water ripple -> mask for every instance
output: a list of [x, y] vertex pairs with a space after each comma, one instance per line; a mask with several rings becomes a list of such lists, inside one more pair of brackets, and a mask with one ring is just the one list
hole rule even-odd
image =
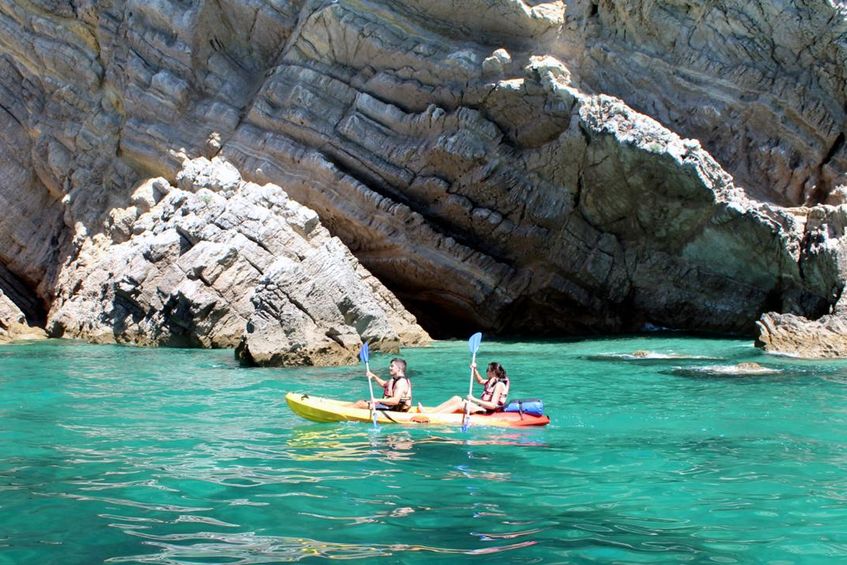
[[308, 538], [297, 538], [281, 536], [257, 536], [250, 533], [234, 534], [223, 534], [215, 532], [200, 532], [193, 534], [173, 534], [157, 536], [143, 532], [136, 531], [127, 533], [146, 539], [146, 544], [160, 549], [159, 553], [107, 558], [108, 563], [136, 562], [145, 563], [183, 563], [209, 559], [240, 564], [269, 563], [319, 558], [334, 559], [371, 559], [403, 555], [418, 552], [442, 555], [487, 555], [511, 551], [536, 545], [536, 541], [526, 541], [512, 544], [464, 549], [412, 544], [362, 544], [329, 542]]

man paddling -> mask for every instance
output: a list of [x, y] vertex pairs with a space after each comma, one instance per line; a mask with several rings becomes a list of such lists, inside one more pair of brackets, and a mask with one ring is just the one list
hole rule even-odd
[[[412, 404], [412, 388], [410, 380], [405, 374], [407, 365], [404, 359], [395, 358], [390, 361], [389, 369], [390, 379], [384, 380], [369, 370], [366, 373], [368, 378], [375, 380], [377, 384], [383, 388], [383, 397], [375, 402], [374, 410], [407, 412]], [[370, 402], [366, 400], [359, 400], [353, 406], [357, 408], [371, 409]]]

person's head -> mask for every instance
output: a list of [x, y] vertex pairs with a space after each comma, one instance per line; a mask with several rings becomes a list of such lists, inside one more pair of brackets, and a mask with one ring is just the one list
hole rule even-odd
[[487, 368], [486, 373], [489, 378], [494, 377], [502, 380], [506, 378], [507, 374], [505, 370], [501, 364], [496, 362], [489, 363]]
[[406, 361], [401, 358], [395, 358], [391, 360], [389, 367], [389, 372], [391, 376], [405, 376], [407, 366]]

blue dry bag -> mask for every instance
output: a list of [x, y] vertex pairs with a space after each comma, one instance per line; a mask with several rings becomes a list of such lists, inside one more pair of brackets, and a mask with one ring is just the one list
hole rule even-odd
[[516, 399], [508, 402], [503, 411], [506, 412], [518, 412], [522, 414], [527, 414], [535, 416], [539, 416], [543, 415], [543, 403], [541, 399]]

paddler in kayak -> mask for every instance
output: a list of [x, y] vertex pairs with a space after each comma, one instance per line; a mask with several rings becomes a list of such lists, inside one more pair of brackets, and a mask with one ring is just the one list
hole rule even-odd
[[464, 412], [465, 404], [469, 402], [469, 413], [492, 413], [501, 411], [506, 404], [510, 384], [508, 376], [502, 365], [496, 362], [490, 362], [486, 371], [486, 378], [482, 377], [478, 371], [476, 363], [470, 365], [474, 377], [478, 383], [483, 385], [483, 392], [480, 398], [469, 395], [464, 399], [458, 396], [454, 396], [438, 406], [427, 411], [431, 413], [445, 413]]
[[[412, 404], [412, 387], [410, 379], [405, 375], [407, 365], [404, 359], [394, 357], [389, 364], [389, 372], [391, 379], [383, 380], [371, 371], [367, 371], [367, 377], [376, 381], [379, 386], [383, 388], [383, 397], [375, 402], [374, 410], [395, 411], [405, 412], [409, 410]], [[360, 400], [353, 404], [355, 408], [371, 409], [370, 401]]]

